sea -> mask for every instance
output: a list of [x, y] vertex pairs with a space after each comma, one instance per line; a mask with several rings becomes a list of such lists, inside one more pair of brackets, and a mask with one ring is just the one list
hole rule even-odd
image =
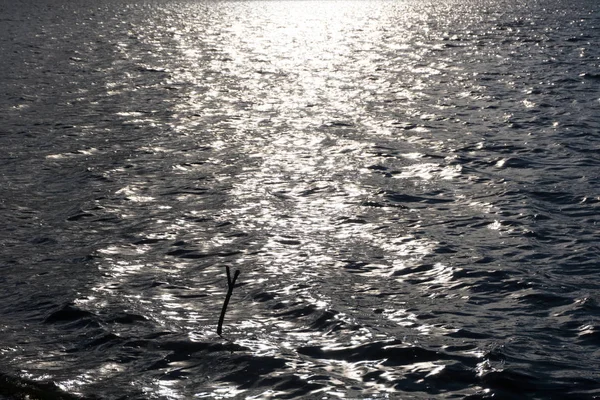
[[600, 399], [600, 2], [593, 0], [455, 0], [291, 1], [129, 0], [8, 0], [0, 2], [0, 399], [16, 399], [420, 399]]

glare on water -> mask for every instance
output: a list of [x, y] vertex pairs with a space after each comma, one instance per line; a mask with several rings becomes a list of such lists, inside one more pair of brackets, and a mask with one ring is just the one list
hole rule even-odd
[[[525, 391], [539, 397], [553, 393], [583, 396], [592, 393], [598, 362], [590, 348], [598, 338], [593, 263], [597, 230], [597, 73], [587, 67], [596, 61], [591, 10], [585, 18], [560, 4], [457, 0], [448, 2], [394, 1], [292, 1], [150, 2], [139, 4], [65, 5], [60, 13], [30, 8], [32, 33], [18, 31], [26, 16], [16, 8], [1, 29], [35, 49], [35, 55], [17, 55], [1, 40], [5, 64], [24, 60], [32, 69], [4, 68], [8, 134], [2, 137], [6, 152], [0, 172], [7, 220], [2, 263], [23, 267], [23, 276], [6, 274], [7, 317], [1, 331], [5, 361], [27, 379], [55, 381], [61, 390], [113, 398], [191, 398], [373, 397], [506, 396]], [[242, 271], [227, 312], [223, 338], [216, 335], [216, 324], [227, 287], [225, 265]], [[29, 326], [27, 342], [19, 333], [21, 325]]]

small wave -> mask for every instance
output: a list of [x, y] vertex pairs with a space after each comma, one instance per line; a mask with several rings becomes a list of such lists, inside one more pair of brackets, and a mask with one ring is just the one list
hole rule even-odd
[[94, 396], [80, 396], [62, 391], [54, 382], [35, 381], [28, 379], [9, 375], [0, 372], [0, 395], [12, 399], [69, 400], [99, 400], [99, 398]]
[[62, 324], [60, 323], [80, 326], [99, 326], [97, 318], [93, 313], [80, 309], [72, 303], [67, 303], [60, 307], [59, 309], [52, 312], [45, 318], [44, 322], [48, 324], [55, 323]]
[[542, 292], [534, 292], [522, 296], [518, 299], [523, 303], [528, 304], [533, 308], [538, 309], [544, 309], [566, 305], [572, 303], [572, 299], [562, 296], [557, 295], [552, 293]]
[[584, 74], [579, 75], [585, 79], [591, 80], [595, 80], [594, 81], [600, 80], [600, 73], [582, 73]]
[[297, 349], [298, 353], [318, 359], [325, 359], [342, 360], [350, 362], [356, 362], [368, 360], [381, 360], [384, 365], [402, 365], [420, 362], [433, 361], [448, 358], [443, 353], [406, 344], [398, 340], [387, 342], [376, 342], [364, 344], [356, 346], [330, 348], [319, 346], [310, 346], [302, 347]]
[[388, 193], [385, 197], [391, 201], [397, 203], [415, 203], [434, 204], [449, 203], [455, 201], [452, 199], [443, 198], [437, 197], [433, 197], [417, 196], [405, 194], [395, 193]]
[[167, 252], [167, 255], [173, 256], [185, 259], [201, 259], [211, 257], [227, 257], [237, 255], [242, 253], [242, 251], [236, 251], [238, 250], [231, 251], [215, 252], [211, 252], [203, 253], [196, 250], [178, 249]]

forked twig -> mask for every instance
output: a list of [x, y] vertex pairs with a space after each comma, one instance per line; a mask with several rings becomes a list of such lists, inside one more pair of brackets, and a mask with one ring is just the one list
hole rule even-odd
[[217, 331], [217, 335], [221, 336], [224, 319], [228, 304], [230, 299], [237, 279], [241, 272], [238, 270], [235, 271], [233, 279], [231, 279], [230, 270], [229, 266], [226, 266], [226, 270], [228, 283], [228, 291], [225, 298], [221, 313], [218, 324]]

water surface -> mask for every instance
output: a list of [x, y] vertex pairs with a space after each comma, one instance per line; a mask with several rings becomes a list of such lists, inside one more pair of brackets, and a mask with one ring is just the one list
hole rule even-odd
[[[266, 398], [488, 398], [591, 399], [600, 396], [599, 248], [600, 176], [600, 15], [595, 2], [453, 0], [449, 1], [264, 1], [32, 2], [27, 0], [0, 6], [0, 214], [4, 223], [0, 226], [0, 366], [0, 394], [10, 398], [39, 391], [105, 399]], [[225, 265], [242, 271], [226, 317], [223, 338], [215, 330], [227, 286]]]

